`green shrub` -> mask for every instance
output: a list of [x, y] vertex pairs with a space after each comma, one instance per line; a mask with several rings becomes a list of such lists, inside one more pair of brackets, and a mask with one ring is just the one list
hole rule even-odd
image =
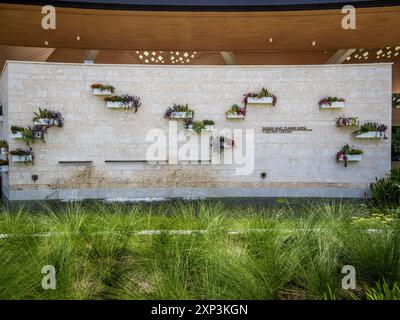
[[399, 205], [400, 187], [400, 168], [392, 168], [389, 174], [382, 178], [377, 180], [376, 182], [371, 184], [370, 188], [371, 192], [371, 199], [373, 204], [382, 207], [391, 207]]

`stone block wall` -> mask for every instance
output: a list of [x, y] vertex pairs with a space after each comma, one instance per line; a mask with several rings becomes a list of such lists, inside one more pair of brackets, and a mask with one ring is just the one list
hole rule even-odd
[[[32, 145], [35, 155], [34, 164], [21, 164], [10, 162], [9, 171], [3, 179], [3, 195], [12, 200], [83, 198], [166, 197], [235, 197], [239, 196], [270, 197], [302, 196], [323, 197], [363, 197], [371, 182], [390, 170], [390, 139], [362, 140], [352, 137], [350, 128], [335, 128], [335, 119], [341, 114], [360, 117], [360, 122], [373, 121], [384, 123], [389, 127], [387, 134], [390, 138], [391, 112], [391, 64], [296, 66], [186, 66], [94, 65], [50, 63], [7, 62], [0, 81], [0, 95], [4, 111], [1, 136], [9, 141], [10, 149], [24, 146], [23, 142], [10, 138], [10, 125], [31, 125], [33, 114], [39, 107], [60, 111], [65, 116], [64, 128], [50, 128], [45, 143], [38, 142]], [[168, 132], [169, 122], [163, 118], [165, 109], [175, 103], [188, 105], [195, 110], [195, 120], [211, 119], [216, 123], [216, 137], [219, 129], [254, 129], [254, 169], [249, 175], [236, 175], [236, 169], [241, 165], [204, 163], [181, 164], [134, 162], [109, 163], [105, 160], [144, 160], [151, 142], [146, 141], [146, 133], [155, 128]], [[98, 82], [116, 86], [116, 94], [127, 93], [140, 96], [142, 104], [137, 114], [130, 110], [108, 110], [101, 97], [93, 96], [90, 85]], [[246, 120], [226, 121], [225, 113], [233, 103], [241, 103], [243, 93], [260, 90], [264, 86], [279, 98], [276, 106], [248, 106]], [[336, 161], [335, 154], [346, 142], [364, 150], [362, 161], [345, 166]], [[318, 101], [328, 95], [346, 98], [345, 108], [341, 110], [319, 110]], [[288, 133], [264, 134], [262, 127], [303, 126], [313, 130]], [[67, 161], [92, 161], [89, 163], [62, 163]], [[31, 177], [36, 173], [39, 178], [35, 183]], [[179, 127], [183, 135], [192, 134]], [[260, 177], [261, 171], [266, 173], [265, 180]]]

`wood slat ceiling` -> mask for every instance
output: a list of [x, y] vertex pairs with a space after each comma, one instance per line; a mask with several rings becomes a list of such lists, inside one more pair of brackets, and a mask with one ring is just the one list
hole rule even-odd
[[[400, 7], [357, 8], [357, 30], [343, 30], [341, 26], [342, 15], [340, 10], [324, 10], [269, 12], [155, 12], [57, 8], [57, 30], [42, 30], [41, 25], [41, 7], [24, 5], [0, 4], [0, 45], [27, 46], [41, 47], [48, 40], [49, 47], [60, 48], [126, 50], [149, 49], [170, 50], [225, 51], [244, 52], [248, 51], [299, 50], [335, 50], [343, 48], [394, 46], [400, 44]], [[311, 43], [316, 40], [316, 46], [312, 48]], [[273, 43], [268, 42], [269, 37], [273, 37]], [[80, 40], [75, 39], [79, 34]]]

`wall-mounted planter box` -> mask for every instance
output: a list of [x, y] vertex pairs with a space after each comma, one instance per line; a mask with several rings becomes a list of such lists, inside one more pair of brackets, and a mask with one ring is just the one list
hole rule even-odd
[[18, 132], [14, 133], [11, 133], [10, 137], [14, 139], [22, 139], [22, 132]]
[[226, 114], [226, 119], [243, 119], [244, 121], [245, 115], [241, 114], [229, 113]]
[[265, 104], [272, 105], [273, 103], [273, 97], [263, 97], [259, 98], [255, 97], [248, 97], [247, 99], [247, 103], [248, 105], [255, 104]]
[[1, 148], [0, 149], [0, 155], [3, 155], [7, 154], [7, 148], [3, 147]]
[[120, 101], [107, 101], [107, 108], [112, 108], [110, 109], [117, 108], [123, 108], [124, 106], [122, 102]]
[[12, 162], [32, 162], [32, 155], [24, 155], [20, 156], [16, 155], [12, 155], [11, 158]]
[[[215, 130], [215, 126], [213, 125], [206, 125], [204, 129], [202, 129], [202, 131], [211, 132]], [[194, 131], [193, 128], [192, 124], [191, 126], [190, 124], [187, 129], [189, 131]]]
[[345, 104], [345, 102], [341, 101], [335, 101], [337, 102], [332, 102], [330, 106], [329, 104], [324, 104], [320, 106], [320, 109], [339, 109], [344, 108]]
[[93, 95], [100, 96], [105, 96], [112, 95], [112, 94], [111, 90], [107, 89], [106, 90], [102, 90], [98, 88], [91, 89], [93, 90]]
[[36, 125], [44, 125], [48, 126], [59, 125], [59, 121], [55, 119], [45, 118], [40, 118], [34, 121], [35, 126]]
[[384, 135], [378, 131], [370, 131], [368, 132], [362, 133], [355, 136], [356, 138], [363, 139], [378, 139], [382, 137]]
[[[362, 159], [362, 155], [346, 155], [347, 159], [346, 161], [349, 162], [354, 162], [361, 161]], [[343, 156], [344, 155], [341, 155], [338, 160], [340, 161], [344, 161]]]
[[8, 165], [4, 165], [0, 166], [0, 172], [4, 172], [4, 173], [9, 171], [9, 169]]
[[170, 118], [173, 119], [188, 119], [193, 117], [193, 113], [191, 112], [172, 112]]

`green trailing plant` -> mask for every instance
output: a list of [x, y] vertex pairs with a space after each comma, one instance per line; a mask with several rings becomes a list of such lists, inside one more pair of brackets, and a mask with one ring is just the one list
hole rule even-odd
[[326, 105], [330, 106], [335, 102], [345, 102], [345, 99], [336, 97], [327, 96], [327, 97], [322, 98], [318, 103], [320, 107], [324, 105]]
[[380, 124], [376, 122], [367, 122], [363, 124], [362, 124], [358, 130], [353, 131], [353, 135], [360, 135], [360, 134], [369, 132], [374, 131], [379, 132], [380, 136], [385, 138], [386, 139], [387, 139], [386, 134], [387, 126], [384, 124]]
[[38, 125], [34, 125], [27, 128], [22, 131], [22, 140], [29, 146], [34, 143], [35, 143], [36, 140], [40, 140], [41, 142], [45, 143], [45, 134], [47, 131], [47, 126]]
[[33, 122], [37, 121], [41, 119], [46, 119], [49, 121], [46, 126], [51, 126], [55, 125], [59, 127], [63, 127], [63, 121], [64, 119], [60, 112], [47, 109], [41, 109], [40, 107], [38, 112], [34, 112], [34, 116], [32, 120]]
[[20, 156], [30, 155], [32, 153], [28, 150], [30, 149], [25, 150], [20, 148], [18, 148], [14, 150], [10, 150], [9, 154], [11, 155]]
[[102, 91], [107, 91], [107, 90], [111, 92], [112, 93], [114, 93], [115, 89], [115, 87], [110, 85], [107, 85], [99, 83], [94, 83], [96, 84], [92, 84], [91, 87], [93, 89], [98, 89]]
[[214, 125], [214, 121], [210, 120], [194, 121], [191, 120], [193, 119], [187, 119], [185, 122], [185, 128], [189, 129], [193, 129], [196, 133], [200, 134], [202, 130], [206, 130], [206, 126]]
[[0, 139], [0, 148], [4, 148], [8, 149], [8, 142], [7, 141], [2, 139], [1, 141]]
[[16, 149], [8, 151], [11, 156], [27, 156], [25, 157], [31, 156], [32, 159], [30, 161], [26, 159], [25, 163], [26, 162], [33, 162], [34, 156], [32, 149], [32, 148], [23, 149], [19, 148]]
[[380, 179], [376, 179], [377, 182], [371, 183], [370, 187], [371, 199], [372, 204], [378, 207], [395, 207], [399, 205], [400, 187], [400, 168], [392, 168], [390, 172]]
[[122, 106], [121, 107], [125, 109], [133, 109], [135, 113], [137, 112], [139, 107], [141, 106], [141, 102], [140, 97], [128, 95], [129, 94], [127, 94], [119, 96], [117, 95], [106, 97], [104, 99], [105, 101], [116, 102], [121, 102]]
[[246, 107], [240, 107], [239, 105], [235, 104], [230, 107], [230, 109], [225, 113], [228, 114], [237, 115], [241, 115], [245, 116], [246, 114]]
[[262, 88], [259, 92], [255, 93], [252, 92], [244, 94], [243, 102], [245, 105], [246, 107], [249, 96], [250, 97], [259, 98], [268, 97], [272, 97], [273, 101], [272, 104], [274, 107], [277, 102], [277, 97], [273, 94], [269, 92], [267, 88], [263, 87]]
[[205, 128], [205, 125], [203, 121], [194, 121], [192, 125], [193, 125], [193, 129], [196, 133], [200, 134], [202, 130], [206, 129]]
[[167, 119], [171, 119], [173, 113], [176, 112], [186, 112], [190, 119], [194, 117], [194, 112], [193, 110], [189, 108], [188, 104], [183, 105], [175, 104], [171, 107], [168, 107], [164, 115], [164, 118]]
[[336, 125], [337, 127], [352, 126], [356, 126], [359, 124], [359, 120], [358, 117], [350, 117], [340, 116], [340, 117], [336, 119]]
[[356, 149], [352, 146], [348, 144], [347, 144], [343, 146], [342, 146], [340, 151], [336, 153], [336, 156], [337, 160], [343, 159], [344, 161], [344, 166], [347, 167], [348, 154], [349, 155], [359, 155], [363, 154], [363, 151], [359, 149]]
[[211, 120], [203, 120], [204, 125], [207, 126], [211, 126], [215, 124], [215, 122]]
[[22, 132], [26, 129], [23, 127], [17, 126], [13, 125], [13, 127], [12, 125], [10, 129], [13, 135], [14, 134], [15, 134], [19, 132]]

